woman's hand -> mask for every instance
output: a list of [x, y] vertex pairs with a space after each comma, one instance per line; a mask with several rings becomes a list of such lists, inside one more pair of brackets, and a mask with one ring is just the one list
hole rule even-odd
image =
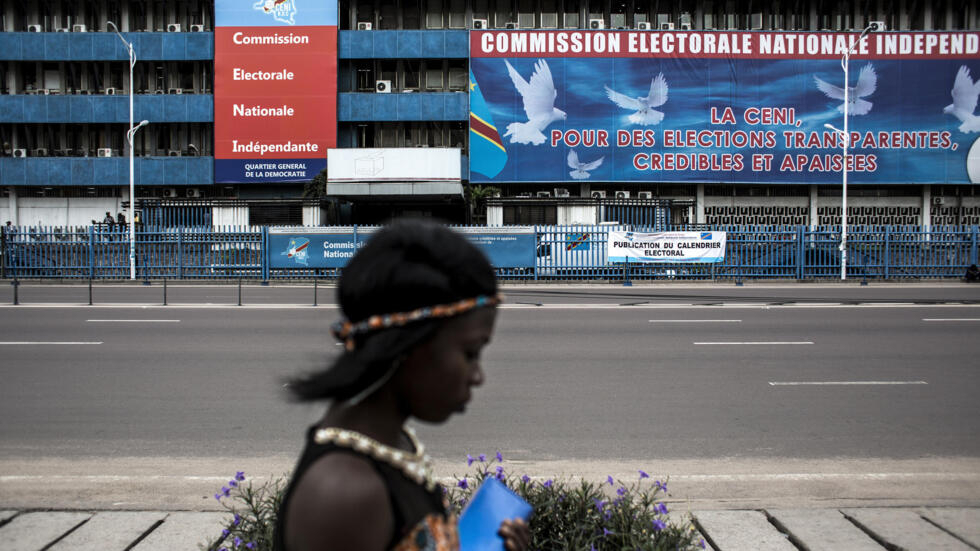
[[529, 548], [531, 537], [529, 526], [523, 519], [518, 518], [503, 521], [497, 534], [504, 539], [505, 549], [509, 551], [525, 551]]

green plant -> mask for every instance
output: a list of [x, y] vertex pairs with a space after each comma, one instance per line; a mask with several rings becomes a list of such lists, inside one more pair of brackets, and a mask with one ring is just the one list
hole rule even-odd
[[690, 519], [686, 517], [678, 523], [669, 520], [667, 505], [660, 500], [667, 495], [667, 484], [658, 480], [651, 481], [645, 471], [639, 471], [636, 479], [630, 482], [617, 481], [610, 476], [602, 483], [565, 479], [536, 481], [525, 475], [518, 477], [505, 471], [502, 456], [498, 451], [495, 462], [481, 454], [477, 460], [468, 455], [468, 466], [475, 469], [475, 473], [456, 478], [456, 484], [446, 491], [453, 511], [459, 514], [483, 480], [491, 476], [503, 482], [535, 508], [530, 523], [532, 538], [530, 548], [536, 551], [554, 551], [577, 550], [603, 551], [640, 550], [644, 551], [691, 550], [703, 548], [704, 543], [697, 534]]
[[327, 169], [325, 168], [318, 173], [310, 182], [305, 183], [303, 193], [303, 198], [312, 199], [318, 199], [327, 195]]
[[276, 521], [276, 516], [286, 489], [286, 478], [277, 478], [256, 487], [251, 481], [245, 482], [244, 472], [239, 471], [214, 497], [233, 515], [232, 519], [224, 526], [220, 535], [199, 547], [211, 551], [232, 551], [240, 549], [256, 551], [271, 551], [273, 547], [273, 537]]

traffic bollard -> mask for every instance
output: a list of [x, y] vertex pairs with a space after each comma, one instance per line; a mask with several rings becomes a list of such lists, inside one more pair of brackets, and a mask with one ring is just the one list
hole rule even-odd
[[88, 305], [93, 305], [93, 283], [92, 278], [89, 278], [88, 287]]
[[18, 305], [19, 303], [18, 291], [19, 281], [15, 278], [11, 283], [13, 287], [13, 305]]
[[317, 299], [317, 291], [318, 285], [317, 287], [318, 280], [314, 278], [314, 296], [313, 305], [315, 308], [318, 304]]
[[168, 279], [164, 278], [163, 283], [163, 306], [167, 306], [167, 280]]
[[238, 280], [238, 301], [237, 305], [240, 306], [242, 305], [242, 279], [241, 276]]

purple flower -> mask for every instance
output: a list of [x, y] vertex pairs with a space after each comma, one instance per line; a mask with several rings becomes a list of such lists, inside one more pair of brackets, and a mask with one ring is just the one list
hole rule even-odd
[[467, 465], [470, 466], [471, 466], [474, 460], [474, 459], [471, 454], [467, 454]]
[[228, 484], [231, 487], [236, 487], [238, 486], [238, 482], [235, 480], [233, 479], [229, 481]]
[[240, 537], [235, 537], [234, 540], [234, 546], [237, 547], [241, 545], [243, 541]]
[[607, 503], [606, 501], [602, 501], [597, 499], [598, 498], [593, 498], [593, 499], [595, 506], [599, 512], [602, 512], [605, 507]]
[[521, 479], [525, 484], [530, 482], [531, 479], [530, 478], [528, 475], [524, 474]]
[[256, 544], [253, 542], [248, 542], [245, 546], [246, 548], [251, 549], [255, 548]]
[[486, 455], [484, 454], [480, 454], [478, 457], [479, 461], [481, 462], [485, 462], [486, 460]]
[[466, 477], [464, 477], [464, 478], [458, 481], [457, 486], [463, 489], [468, 489], [469, 485]]
[[543, 483], [543, 486], [546, 488], [551, 488], [553, 484], [553, 480], [552, 479], [548, 479], [547, 481]]
[[595, 547], [593, 543], [590, 547], [590, 551], [598, 551]]
[[614, 532], [607, 529], [608, 528], [603, 527], [603, 535], [604, 537], [615, 534], [614, 533]]
[[649, 475], [645, 472], [643, 470], [639, 470], [640, 479], [649, 478]]
[[624, 496], [627, 492], [626, 488], [625, 487], [621, 487], [617, 489], [617, 494], [620, 496]]
[[500, 451], [497, 451], [496, 454], [496, 458], [498, 462], [502, 462], [503, 461], [503, 457]]
[[228, 536], [230, 533], [231, 532], [227, 529], [223, 529], [222, 531], [222, 535], [224, 536]]
[[664, 515], [668, 514], [668, 510], [665, 504], [661, 502], [657, 504], [654, 508], [657, 512]]
[[228, 486], [223, 486], [225, 487], [222, 487], [221, 491], [224, 496], [227, 497], [230, 495], [230, 488], [226, 487]]
[[236, 513], [234, 516], [233, 525], [237, 526], [241, 522], [242, 518], [239, 514]]
[[499, 471], [495, 476], [496, 479], [501, 482], [505, 482], [506, 481], [506, 477], [502, 471]]
[[607, 475], [607, 480], [608, 484], [612, 486], [613, 485], [615, 484], [613, 477], [611, 475]]
[[221, 500], [222, 496], [221, 492], [214, 494], [215, 499], [219, 501]]
[[665, 523], [659, 519], [654, 519], [652, 523], [653, 529], [654, 531], [658, 532], [662, 530], [666, 527]]
[[496, 469], [496, 471], [498, 474], [503, 472], [504, 470], [505, 469], [501, 466], [497, 466]]
[[704, 539], [702, 537], [699, 542], [699, 546], [703, 549], [706, 549], [706, 544]]
[[237, 471], [235, 477], [236, 480], [240, 481], [244, 481], [245, 479], [244, 471]]

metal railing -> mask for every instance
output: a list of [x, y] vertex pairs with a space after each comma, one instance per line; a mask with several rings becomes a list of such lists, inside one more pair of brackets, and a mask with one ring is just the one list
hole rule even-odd
[[[677, 226], [669, 230], [727, 231], [726, 260], [715, 264], [624, 264], [607, 262], [606, 243], [609, 231], [662, 231], [661, 226], [605, 225], [593, 226], [536, 226], [536, 259], [534, 267], [498, 269], [498, 278], [512, 280], [600, 280], [609, 281], [679, 279], [700, 280], [751, 279], [830, 280], [840, 278], [840, 228], [833, 226]], [[270, 268], [269, 252], [268, 227], [139, 227], [137, 233], [137, 278], [142, 279], [332, 279], [340, 276], [338, 268], [312, 268], [292, 269]], [[128, 279], [128, 228], [121, 226], [94, 225], [74, 228], [48, 227], [5, 227], [0, 230], [3, 279]], [[961, 277], [969, 265], [978, 263], [978, 226], [948, 226], [925, 228], [914, 226], [859, 226], [848, 229], [848, 278], [883, 280]]]

